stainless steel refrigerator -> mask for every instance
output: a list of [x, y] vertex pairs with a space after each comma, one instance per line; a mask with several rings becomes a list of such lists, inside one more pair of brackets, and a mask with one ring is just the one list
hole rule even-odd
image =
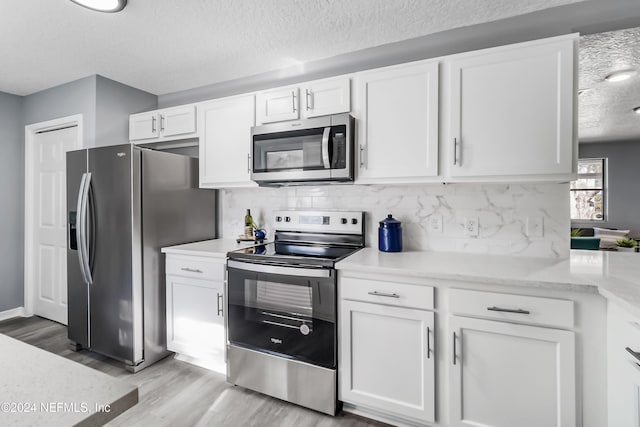
[[68, 311], [68, 336], [72, 349], [85, 348], [124, 362], [127, 369], [135, 372], [170, 354], [166, 349], [165, 288], [164, 259], [159, 250], [163, 246], [208, 239], [216, 237], [216, 191], [198, 188], [198, 161], [194, 158], [146, 149], [128, 144], [67, 152], [67, 215], [68, 244], [67, 257]]

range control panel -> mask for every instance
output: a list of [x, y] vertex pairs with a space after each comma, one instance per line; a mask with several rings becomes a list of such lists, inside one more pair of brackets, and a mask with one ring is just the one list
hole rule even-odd
[[363, 234], [364, 230], [364, 212], [356, 211], [313, 211], [286, 210], [274, 212], [274, 227], [276, 231], [294, 231], [317, 232], [352, 234]]

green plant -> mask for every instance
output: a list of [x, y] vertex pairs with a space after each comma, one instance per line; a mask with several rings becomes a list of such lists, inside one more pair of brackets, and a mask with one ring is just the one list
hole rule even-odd
[[624, 238], [616, 241], [616, 245], [620, 247], [629, 248], [633, 248], [637, 246], [637, 242], [635, 240], [628, 238]]
[[578, 228], [574, 228], [572, 229], [571, 230], [571, 237], [578, 237], [582, 236], [582, 232], [584, 231]]

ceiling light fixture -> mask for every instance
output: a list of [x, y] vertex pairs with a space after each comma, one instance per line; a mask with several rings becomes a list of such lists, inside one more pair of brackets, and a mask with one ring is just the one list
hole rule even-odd
[[630, 78], [637, 73], [636, 72], [635, 70], [622, 70], [620, 71], [616, 71], [611, 73], [607, 75], [604, 79], [609, 82], [618, 82], [626, 80]]
[[106, 12], [118, 12], [122, 10], [127, 5], [127, 0], [71, 0], [72, 2], [95, 11]]
[[636, 107], [632, 109], [634, 113], [639, 114], [640, 114], [640, 106], [639, 106], [637, 107]]

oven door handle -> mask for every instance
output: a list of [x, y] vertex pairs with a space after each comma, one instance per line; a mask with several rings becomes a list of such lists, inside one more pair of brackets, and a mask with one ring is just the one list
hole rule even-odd
[[331, 270], [322, 268], [301, 268], [292, 266], [287, 267], [263, 264], [257, 264], [228, 260], [227, 265], [228, 268], [234, 268], [240, 270], [251, 271], [261, 273], [278, 274], [283, 275], [305, 277], [331, 277]]

